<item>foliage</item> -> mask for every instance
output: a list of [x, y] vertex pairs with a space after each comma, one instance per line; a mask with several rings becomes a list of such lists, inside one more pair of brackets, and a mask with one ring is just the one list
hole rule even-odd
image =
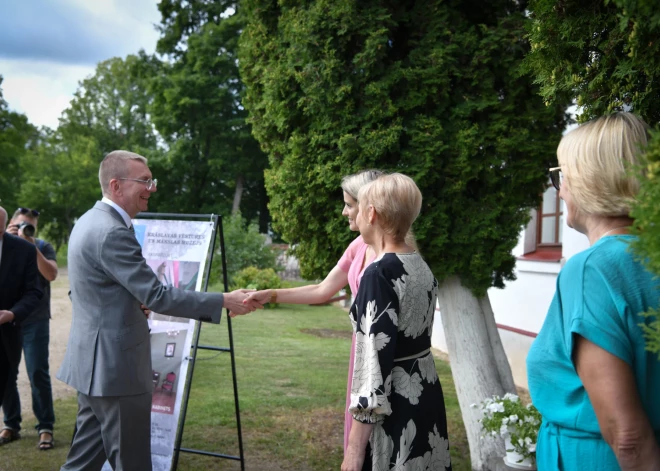
[[224, 214], [239, 210], [249, 219], [259, 218], [260, 231], [267, 232], [269, 219], [263, 180], [263, 169], [268, 161], [251, 134], [250, 126], [246, 122], [247, 113], [240, 104], [244, 88], [239, 76], [236, 53], [238, 38], [244, 22], [235, 2], [206, 0], [193, 2], [181, 0], [164, 0], [158, 4], [162, 16], [158, 52], [167, 56], [172, 61], [164, 65], [152, 84], [155, 100], [151, 109], [155, 125], [170, 147], [166, 159], [156, 164], [164, 186], [168, 189], [168, 211], [217, 213]]
[[21, 159], [19, 171], [22, 178], [20, 189], [17, 193], [22, 205], [40, 209], [40, 230], [56, 246], [66, 243], [75, 220], [91, 207], [100, 196], [98, 177], [99, 163], [107, 152], [117, 149], [131, 150], [150, 157], [158, 154], [156, 135], [147, 112], [147, 107], [151, 100], [147, 90], [148, 77], [157, 71], [157, 64], [141, 52], [138, 56], [129, 55], [126, 59], [115, 58], [99, 63], [94, 74], [81, 82], [69, 106], [63, 113], [57, 130], [42, 129], [33, 144]]
[[33, 150], [27, 153], [21, 161], [20, 167], [23, 179], [19, 194], [21, 205], [40, 209], [40, 231], [57, 247], [67, 242], [75, 220], [91, 207], [99, 197], [100, 192], [98, 178], [98, 171], [100, 151], [97, 141], [93, 137], [71, 136], [66, 140], [57, 132], [47, 131], [42, 137], [40, 144]]
[[[259, 269], [276, 268], [276, 253], [266, 242], [266, 236], [259, 233], [257, 225], [254, 221], [248, 224], [241, 214], [239, 213], [223, 219], [223, 232], [225, 245], [228, 285], [235, 284], [234, 277], [243, 269], [249, 267], [255, 267]], [[222, 280], [221, 249], [217, 246], [211, 273], [210, 283], [214, 284]]]
[[[653, 127], [660, 127], [660, 27], [660, 11], [655, 0], [604, 0], [585, 2], [578, 0], [566, 0], [558, 3], [553, 0], [532, 0], [529, 5], [532, 21], [528, 28], [532, 49], [525, 61], [526, 67], [536, 75], [536, 80], [541, 86], [541, 92], [547, 101], [572, 99], [581, 107], [580, 121], [585, 121], [613, 111], [630, 110], [639, 115]], [[656, 130], [646, 153], [648, 164], [642, 180], [636, 205], [631, 214], [635, 219], [635, 232], [639, 237], [633, 248], [653, 272], [660, 275], [660, 195], [660, 131]], [[652, 312], [646, 318], [645, 331], [649, 349], [660, 352], [660, 330]]]
[[585, 121], [612, 111], [632, 109], [650, 123], [660, 124], [660, 86], [657, 81], [660, 70], [660, 11], [655, 0], [599, 0], [586, 2], [581, 0], [530, 0], [529, 5], [532, 21], [528, 23], [528, 28], [531, 51], [525, 60], [526, 67], [536, 75], [536, 82], [541, 85], [541, 92], [547, 102], [574, 100], [581, 108], [580, 120]]
[[487, 399], [479, 405], [473, 403], [472, 408], [479, 408], [484, 416], [480, 420], [483, 431], [494, 437], [499, 436], [510, 439], [514, 451], [526, 458], [535, 458], [538, 431], [541, 423], [541, 413], [531, 404], [523, 405], [518, 396], [508, 393], [502, 398], [496, 396]]
[[510, 255], [522, 226], [528, 221], [529, 209], [538, 204], [566, 117], [563, 102], [545, 108], [529, 78], [519, 74], [519, 65], [528, 47], [523, 39], [524, 5], [511, 1], [475, 2], [317, 0], [312, 2], [263, 0], [247, 0], [242, 5], [249, 21], [241, 37], [240, 61], [242, 77], [248, 89], [243, 102], [249, 110], [254, 133], [269, 156], [271, 169], [265, 172], [274, 226], [295, 249], [305, 278], [320, 278], [333, 266], [353, 236], [339, 216], [341, 208], [340, 178], [345, 175], [368, 167], [402, 171], [415, 179], [425, 197], [421, 215], [414, 228], [422, 252], [439, 280], [456, 274], [478, 295], [513, 278], [514, 258]]
[[149, 81], [159, 71], [159, 62], [140, 51], [138, 55], [129, 55], [124, 59], [115, 57], [99, 63], [96, 67], [94, 74], [81, 82], [68, 108], [63, 112], [58, 130], [64, 141], [74, 141], [82, 136], [97, 140], [100, 154], [94, 157], [100, 162], [104, 155], [114, 150], [120, 149], [132, 151], [149, 157], [151, 151], [157, 147], [157, 136], [148, 111], [152, 98], [148, 88]]
[[[23, 175], [20, 169], [20, 164], [29, 147], [37, 137], [37, 130], [28, 121], [26, 116], [9, 110], [6, 102], [3, 98], [1, 87], [0, 89], [0, 205], [4, 207], [10, 215], [19, 206], [27, 206], [18, 198]], [[4, 78], [0, 75], [0, 87]]]
[[[660, 275], [660, 206], [658, 202], [660, 198], [660, 131], [656, 131], [645, 154], [647, 166], [646, 171], [646, 178], [642, 180], [637, 204], [631, 213], [636, 223], [635, 232], [639, 237], [633, 245], [635, 251], [638, 256], [648, 267], [653, 272]], [[647, 343], [646, 348], [653, 353], [657, 353], [660, 360], [660, 310], [651, 310], [645, 314], [645, 320], [642, 326]]]
[[[236, 274], [233, 279], [233, 285], [230, 289], [238, 289], [243, 288], [259, 290], [270, 289], [277, 289], [282, 287], [282, 283], [278, 275], [272, 268], [260, 269], [253, 267], [247, 267]], [[266, 307], [276, 307], [278, 303], [272, 304], [267, 302]]]

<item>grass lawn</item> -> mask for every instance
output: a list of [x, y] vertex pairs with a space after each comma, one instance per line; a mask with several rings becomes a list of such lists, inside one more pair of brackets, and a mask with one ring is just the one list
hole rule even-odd
[[[246, 469], [257, 471], [295, 470], [300, 471], [339, 470], [342, 459], [343, 421], [347, 365], [350, 346], [350, 327], [345, 310], [332, 306], [313, 307], [307, 306], [281, 305], [275, 309], [261, 311], [233, 320], [233, 327]], [[201, 350], [197, 358], [182, 446], [228, 454], [238, 455], [229, 354]], [[48, 453], [36, 450], [36, 432], [26, 429], [22, 440], [0, 447], [0, 471], [43, 470], [58, 470], [64, 461], [74, 422], [76, 409], [75, 397], [55, 403], [57, 419], [56, 448]], [[469, 452], [449, 365], [436, 359], [436, 365], [444, 390], [447, 409], [453, 469], [457, 471], [469, 470]], [[237, 462], [183, 453], [180, 457], [178, 469], [191, 471], [226, 470], [240, 470]], [[228, 347], [226, 322], [224, 317], [220, 326], [203, 325], [201, 344]], [[24, 424], [28, 429], [34, 419], [26, 417]]]

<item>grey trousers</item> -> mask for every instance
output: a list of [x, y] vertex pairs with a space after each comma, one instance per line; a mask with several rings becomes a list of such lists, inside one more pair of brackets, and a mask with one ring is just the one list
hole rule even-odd
[[77, 429], [65, 463], [60, 471], [100, 471], [107, 459], [114, 471], [152, 471], [151, 452], [151, 407], [152, 393], [129, 396], [95, 397], [78, 393], [78, 402]]

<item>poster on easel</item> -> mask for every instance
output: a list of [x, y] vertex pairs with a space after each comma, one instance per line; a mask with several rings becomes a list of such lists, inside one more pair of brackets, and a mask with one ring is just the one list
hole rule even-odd
[[[152, 370], [151, 446], [153, 471], [171, 471], [176, 436], [186, 384], [190, 353], [196, 321], [152, 312], [149, 318]], [[214, 224], [210, 221], [187, 221], [144, 219], [133, 219], [136, 237], [142, 248], [144, 258], [162, 283], [167, 286], [188, 290], [201, 291], [213, 233]], [[103, 471], [111, 471], [110, 464], [106, 462]]]

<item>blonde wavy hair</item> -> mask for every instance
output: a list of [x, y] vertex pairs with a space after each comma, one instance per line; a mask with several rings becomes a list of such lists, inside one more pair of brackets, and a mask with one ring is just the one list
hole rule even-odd
[[583, 124], [563, 137], [557, 149], [557, 157], [562, 172], [569, 183], [571, 195], [577, 208], [584, 213], [609, 217], [620, 216], [627, 216], [639, 190], [637, 166], [642, 163], [642, 153], [648, 142], [649, 136], [649, 127], [642, 119], [631, 113], [620, 112], [598, 118]]

